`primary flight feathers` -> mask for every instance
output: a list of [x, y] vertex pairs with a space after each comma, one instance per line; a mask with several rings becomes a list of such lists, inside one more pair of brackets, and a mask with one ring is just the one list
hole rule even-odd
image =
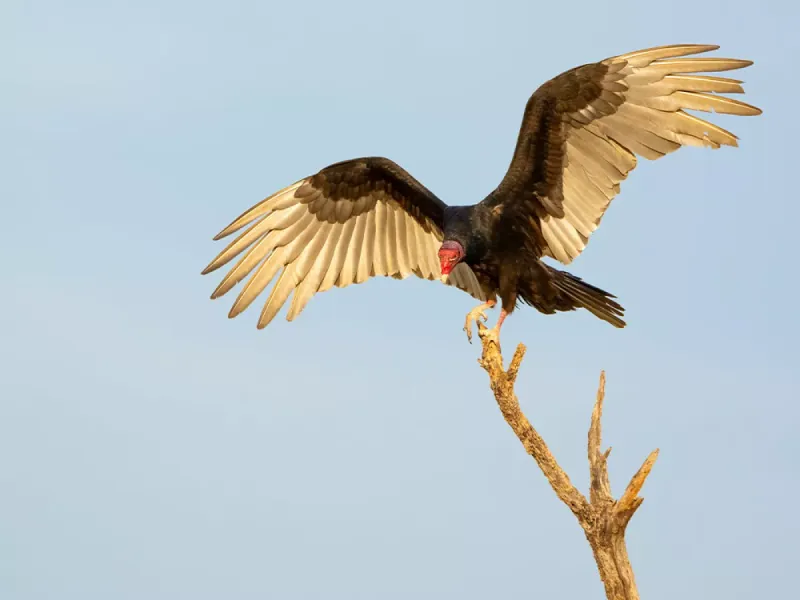
[[[368, 158], [331, 165], [317, 174], [299, 181], [252, 207], [215, 237], [221, 239], [249, 224], [253, 223], [218, 255], [202, 273], [208, 273], [222, 266], [247, 249], [246, 253], [227, 274], [211, 296], [216, 298], [226, 293], [251, 272], [252, 276], [242, 289], [229, 314], [232, 318], [245, 310], [282, 269], [262, 311], [258, 324], [261, 329], [269, 323], [294, 291], [287, 319], [292, 321], [315, 293], [366, 281], [369, 277], [379, 275], [403, 279], [412, 273], [426, 279], [438, 279], [440, 275], [437, 251], [442, 239], [441, 221], [444, 204], [401, 168], [387, 159]], [[455, 269], [448, 283], [466, 291], [478, 299], [486, 299], [468, 265], [462, 264]]]
[[[743, 92], [740, 80], [706, 74], [739, 69], [753, 63], [745, 60], [688, 56], [718, 49], [712, 45], [674, 45], [638, 51], [571, 69], [540, 86], [528, 100], [510, 167], [498, 187], [475, 207], [514, 222], [505, 223], [524, 233], [532, 258], [547, 255], [567, 265], [582, 252], [624, 179], [637, 165], [637, 156], [655, 160], [683, 146], [737, 146], [736, 135], [686, 111], [691, 110], [747, 116], [761, 114], [758, 108], [719, 94]], [[265, 327], [293, 293], [287, 319], [295, 318], [315, 293], [362, 282], [377, 274], [402, 279], [411, 274], [434, 281], [441, 273], [437, 252], [445, 236], [445, 204], [400, 166], [386, 158], [360, 158], [332, 165], [281, 190], [245, 212], [215, 237], [219, 240], [245, 228], [202, 272], [209, 273], [240, 257], [211, 296], [217, 299], [250, 274], [229, 314], [238, 315], [276, 278], [257, 325]], [[453, 270], [448, 282], [482, 300], [492, 300], [499, 289], [481, 263], [468, 257]], [[566, 304], [555, 302], [553, 310], [569, 310]], [[489, 228], [502, 226], [500, 221], [485, 225]], [[498, 232], [486, 230], [487, 240]], [[530, 303], [546, 313], [537, 300]]]

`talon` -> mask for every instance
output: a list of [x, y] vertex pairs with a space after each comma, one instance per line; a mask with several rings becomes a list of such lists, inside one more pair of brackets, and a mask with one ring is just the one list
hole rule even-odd
[[486, 308], [492, 308], [495, 304], [494, 300], [476, 307], [467, 314], [463, 330], [466, 332], [469, 343], [472, 344], [472, 329], [473, 325], [476, 325], [479, 331], [484, 326], [481, 320], [485, 323], [488, 319], [486, 312]]
[[483, 325], [480, 321], [481, 317], [485, 321], [487, 320], [487, 316], [483, 310], [478, 311], [471, 311], [467, 316], [465, 325], [464, 330], [466, 332], [468, 340], [471, 345], [472, 341], [472, 329], [474, 323], [478, 328]]

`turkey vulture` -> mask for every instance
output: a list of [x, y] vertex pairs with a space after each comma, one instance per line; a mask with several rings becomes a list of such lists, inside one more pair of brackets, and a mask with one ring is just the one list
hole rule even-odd
[[672, 45], [637, 51], [568, 70], [540, 86], [527, 102], [512, 161], [500, 185], [479, 203], [468, 206], [448, 206], [394, 161], [376, 156], [338, 162], [275, 193], [243, 213], [213, 239], [221, 239], [249, 225], [202, 272], [208, 274], [241, 255], [210, 297], [221, 297], [252, 272], [229, 312], [231, 318], [244, 311], [277, 275], [258, 322], [258, 328], [266, 327], [293, 293], [286, 320], [294, 320], [315, 293], [381, 276], [403, 279], [412, 274], [425, 279], [439, 280], [465, 291], [483, 303], [467, 314], [465, 329], [470, 340], [473, 323], [500, 299], [502, 311], [491, 333], [497, 341], [502, 323], [520, 301], [546, 314], [583, 308], [616, 327], [624, 327], [623, 310], [612, 295], [540, 260], [547, 256], [567, 265], [580, 254], [639, 156], [654, 160], [685, 145], [716, 147], [737, 145], [736, 135], [688, 113], [687, 109], [749, 116], [762, 113], [758, 108], [718, 94], [743, 92], [740, 80], [701, 74], [751, 66], [751, 61], [711, 57], [683, 57], [718, 49], [716, 45]]

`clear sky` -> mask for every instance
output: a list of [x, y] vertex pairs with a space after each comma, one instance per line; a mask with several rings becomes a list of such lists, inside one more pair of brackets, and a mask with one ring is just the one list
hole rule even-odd
[[583, 534], [503, 421], [461, 328], [473, 298], [431, 282], [379, 280], [316, 296], [295, 323], [278, 319], [264, 331], [256, 331], [257, 308], [228, 321], [231, 298], [208, 300], [220, 277], [198, 274], [222, 246], [210, 238], [254, 201], [334, 161], [376, 153], [394, 159], [452, 205], [478, 201], [498, 183], [510, 159], [524, 103], [538, 84], [570, 67], [641, 48], [670, 43], [721, 43], [721, 55], [755, 60], [742, 74], [750, 101], [766, 111], [759, 118], [715, 117], [741, 137], [740, 149], [686, 149], [654, 163], [642, 160], [572, 271], [621, 297], [629, 327], [618, 331], [585, 312], [547, 316], [521, 309], [504, 324], [504, 348], [523, 340], [530, 349], [517, 387], [524, 409], [577, 485], [586, 490], [585, 436], [600, 368], [609, 373], [604, 442], [612, 445], [611, 482], [617, 494], [651, 449], [662, 451], [629, 531], [629, 548], [644, 599], [789, 597], [796, 589], [800, 374], [796, 227], [800, 217], [796, 182], [798, 7], [792, 2], [521, 2], [218, 2], [5, 0], [0, 8], [0, 137], [3, 273], [0, 300], [0, 596], [3, 600], [370, 599], [600, 598], [602, 590]]

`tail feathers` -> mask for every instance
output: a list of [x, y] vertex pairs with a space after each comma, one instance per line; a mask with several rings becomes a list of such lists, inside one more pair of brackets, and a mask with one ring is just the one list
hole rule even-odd
[[585, 282], [581, 279], [569, 273], [550, 268], [552, 285], [565, 296], [565, 300], [571, 301], [572, 306], [561, 308], [572, 309], [580, 307], [587, 309], [599, 318], [619, 328], [625, 327], [625, 322], [621, 318], [624, 314], [624, 308], [614, 300], [615, 296], [603, 290]]

